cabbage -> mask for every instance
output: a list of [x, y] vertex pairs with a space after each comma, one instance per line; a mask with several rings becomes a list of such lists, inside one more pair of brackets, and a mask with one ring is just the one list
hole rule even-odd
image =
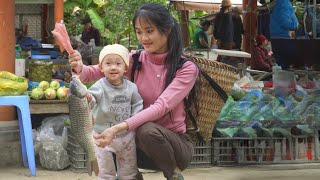
[[45, 81], [41, 81], [38, 86], [40, 88], [43, 90], [47, 90], [45, 89], [49, 88], [49, 82]]
[[67, 98], [68, 94], [68, 88], [67, 88], [63, 86], [64, 87], [59, 87], [57, 90], [57, 98], [61, 100], [65, 100]]
[[50, 87], [56, 90], [57, 89], [60, 87], [60, 84], [57, 80], [53, 80], [52, 82], [51, 80]]
[[44, 95], [44, 92], [41, 88], [37, 87], [33, 89], [32, 88], [31, 94], [31, 98], [37, 100], [43, 99]]
[[51, 88], [46, 89], [44, 92], [45, 98], [48, 100], [52, 100], [56, 98], [56, 90], [50, 87]]

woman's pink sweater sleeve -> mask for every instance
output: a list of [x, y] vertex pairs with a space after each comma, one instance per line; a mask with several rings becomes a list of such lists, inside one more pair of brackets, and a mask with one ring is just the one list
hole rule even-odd
[[104, 75], [100, 70], [98, 66], [98, 65], [85, 66], [84, 64], [81, 74], [80, 72], [80, 80], [83, 82], [89, 82], [96, 81], [103, 77]]
[[[134, 129], [147, 122], [158, 120], [160, 118], [177, 106], [179, 103], [183, 103], [183, 99], [188, 95], [192, 88], [195, 83], [198, 73], [198, 69], [192, 62], [188, 61], [183, 66], [179, 71], [178, 69], [176, 76], [172, 82], [163, 92], [154, 103], [134, 116], [133, 116], [126, 120], [130, 130]], [[147, 82], [150, 83], [158, 83], [156, 82]]]

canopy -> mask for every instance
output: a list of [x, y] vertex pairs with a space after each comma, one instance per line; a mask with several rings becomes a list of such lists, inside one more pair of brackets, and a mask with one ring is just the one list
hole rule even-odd
[[[213, 11], [217, 11], [220, 9], [220, 5], [222, 1], [223, 0], [170, 0], [170, 2], [169, 3], [174, 5], [175, 10], [194, 10], [209, 11], [209, 12]], [[235, 6], [242, 6], [242, 1], [244, 0], [231, 0], [232, 4]], [[259, 2], [258, 5], [261, 5]]]

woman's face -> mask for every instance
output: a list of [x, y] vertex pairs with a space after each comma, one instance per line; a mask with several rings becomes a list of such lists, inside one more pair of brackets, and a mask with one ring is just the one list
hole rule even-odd
[[268, 40], [266, 40], [262, 42], [262, 44], [265, 48], [268, 44]]
[[135, 23], [135, 29], [137, 38], [139, 41], [143, 46], [146, 52], [151, 53], [155, 53], [159, 54], [164, 53], [168, 51], [167, 38], [167, 36], [159, 31], [159, 29], [154, 25], [150, 23], [145, 20], [137, 18], [136, 22]]

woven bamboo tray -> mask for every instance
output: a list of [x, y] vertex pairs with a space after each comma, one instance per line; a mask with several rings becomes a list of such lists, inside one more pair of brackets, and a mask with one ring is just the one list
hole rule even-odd
[[[200, 90], [199, 111], [199, 115], [195, 118], [201, 133], [205, 141], [212, 139], [212, 132], [217, 119], [224, 104], [225, 103], [215, 90], [212, 89], [212, 88], [204, 77], [199, 78], [201, 86]], [[198, 63], [199, 67], [204, 71], [228, 94], [232, 88], [235, 82], [238, 78], [238, 70], [235, 68], [229, 65], [215, 61], [209, 60], [205, 58], [193, 56], [191, 58], [194, 62]], [[187, 120], [187, 128], [193, 128], [191, 121]], [[191, 131], [190, 133], [195, 141], [197, 140]]]

